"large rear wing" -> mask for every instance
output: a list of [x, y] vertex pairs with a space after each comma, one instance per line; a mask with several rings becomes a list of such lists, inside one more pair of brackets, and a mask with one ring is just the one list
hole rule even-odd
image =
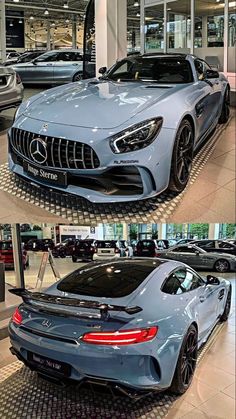
[[[101, 318], [105, 320], [109, 317], [109, 311], [124, 312], [130, 315], [135, 314], [143, 310], [138, 306], [123, 306], [100, 303], [99, 301], [83, 300], [75, 298], [62, 297], [54, 295], [43, 293], [35, 292], [31, 292], [23, 288], [17, 288], [15, 289], [10, 289], [9, 292], [15, 295], [20, 296], [25, 303], [33, 306], [35, 305], [41, 311], [49, 313], [53, 313], [68, 315], [72, 316], [81, 317], [79, 313], [73, 313], [72, 311], [64, 309], [59, 306], [65, 306], [70, 307], [92, 309], [100, 311]], [[55, 309], [44, 305], [46, 303], [55, 305]], [[42, 306], [39, 305], [43, 302]]]

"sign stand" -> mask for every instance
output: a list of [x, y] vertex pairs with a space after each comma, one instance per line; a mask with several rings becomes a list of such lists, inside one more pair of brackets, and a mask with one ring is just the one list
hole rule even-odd
[[45, 274], [47, 263], [49, 263], [56, 281], [59, 281], [57, 280], [61, 279], [60, 274], [56, 266], [55, 261], [52, 254], [51, 250], [48, 250], [48, 252], [44, 252], [42, 256], [42, 258], [38, 274], [35, 288], [39, 290], [41, 290], [42, 289], [43, 281]]

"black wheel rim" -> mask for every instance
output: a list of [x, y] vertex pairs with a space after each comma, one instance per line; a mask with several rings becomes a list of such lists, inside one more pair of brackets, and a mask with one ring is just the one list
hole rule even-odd
[[181, 373], [182, 381], [184, 386], [188, 386], [190, 383], [192, 379], [196, 365], [197, 359], [197, 336], [196, 332], [192, 331], [188, 336], [182, 357], [181, 368]]
[[223, 260], [221, 260], [216, 263], [216, 267], [217, 271], [222, 272], [227, 272], [228, 270], [228, 262]]
[[176, 172], [178, 180], [181, 184], [185, 184], [187, 181], [189, 177], [192, 165], [193, 153], [193, 134], [191, 129], [188, 125], [184, 125], [181, 129], [179, 133], [179, 141], [177, 151], [176, 168]]

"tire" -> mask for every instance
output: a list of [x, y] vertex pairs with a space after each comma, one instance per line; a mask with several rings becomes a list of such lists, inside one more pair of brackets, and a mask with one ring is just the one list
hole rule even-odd
[[72, 260], [75, 264], [77, 261], [77, 257], [73, 255], [72, 256]]
[[219, 124], [224, 124], [228, 121], [230, 114], [230, 107], [229, 109], [230, 103], [230, 90], [231, 89], [227, 88], [224, 96], [222, 108], [221, 114], [219, 118]]
[[178, 359], [174, 375], [170, 389], [172, 393], [179, 395], [183, 394], [189, 387], [191, 383], [193, 378], [197, 360], [197, 354], [198, 334], [195, 326], [191, 325], [188, 330], [183, 340]]
[[231, 284], [228, 292], [224, 309], [224, 311], [221, 317], [220, 318], [220, 322], [224, 322], [228, 320], [229, 315], [231, 307], [232, 291], [232, 289]]
[[186, 118], [181, 123], [179, 128], [177, 132], [173, 150], [170, 175], [170, 180], [168, 188], [171, 191], [179, 193], [184, 190], [189, 180], [191, 170], [192, 166], [194, 143], [194, 134], [193, 129], [190, 122]]
[[73, 77], [73, 82], [77, 82], [83, 80], [83, 72], [79, 71], [81, 72], [77, 72]]
[[225, 259], [218, 259], [215, 263], [214, 267], [217, 272], [222, 272], [220, 273], [229, 272], [230, 270], [230, 266], [229, 262]]

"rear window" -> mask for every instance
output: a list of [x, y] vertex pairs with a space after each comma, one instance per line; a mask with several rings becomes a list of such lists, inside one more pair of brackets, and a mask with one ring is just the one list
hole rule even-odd
[[155, 247], [155, 243], [151, 240], [147, 240], [139, 242], [137, 246], [139, 246], [141, 248], [153, 248]]
[[97, 241], [96, 246], [98, 248], [115, 248], [116, 246], [116, 241]]
[[161, 264], [166, 262], [158, 260], [156, 261], [142, 261], [122, 262], [124, 263], [117, 262], [98, 265], [97, 266], [91, 265], [84, 269], [77, 270], [70, 274], [57, 285], [58, 290], [69, 293], [97, 297], [116, 298], [123, 297], [132, 293], [148, 276], [155, 269]]
[[0, 242], [0, 250], [11, 250], [13, 249], [12, 244], [11, 242]]
[[80, 241], [76, 243], [77, 247], [81, 249], [85, 249], [86, 248], [91, 247], [93, 242], [91, 241]]

